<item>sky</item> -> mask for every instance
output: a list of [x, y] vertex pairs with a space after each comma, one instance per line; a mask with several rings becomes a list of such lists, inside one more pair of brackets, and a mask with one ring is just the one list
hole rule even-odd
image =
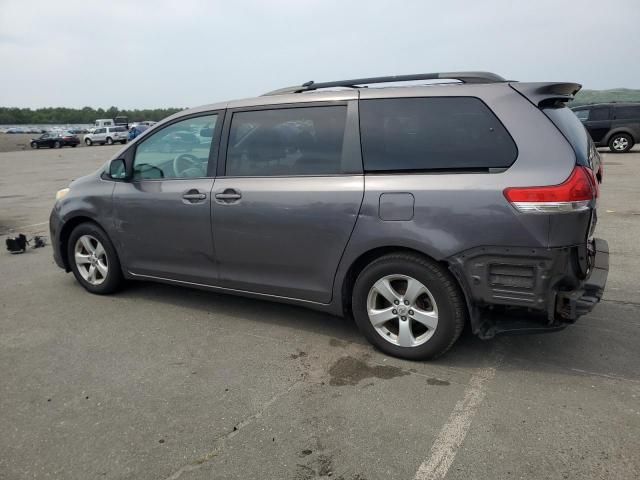
[[140, 108], [187, 107], [253, 96], [278, 88], [310, 81], [327, 81], [371, 76], [465, 70], [492, 71], [510, 79], [526, 81], [575, 81], [590, 89], [640, 88], [640, 0], [524, 1], [510, 0], [368, 0], [364, 1], [304, 0], [173, 0], [0, 0], [0, 106], [21, 107], [99, 107]]

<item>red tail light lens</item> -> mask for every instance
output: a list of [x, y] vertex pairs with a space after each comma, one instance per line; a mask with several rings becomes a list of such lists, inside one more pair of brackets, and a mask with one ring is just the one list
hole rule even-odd
[[513, 187], [505, 189], [503, 193], [507, 200], [517, 209], [522, 212], [532, 213], [574, 212], [588, 209], [592, 200], [597, 197], [597, 183], [594, 176], [586, 167], [576, 166], [567, 180], [559, 185], [535, 187]]

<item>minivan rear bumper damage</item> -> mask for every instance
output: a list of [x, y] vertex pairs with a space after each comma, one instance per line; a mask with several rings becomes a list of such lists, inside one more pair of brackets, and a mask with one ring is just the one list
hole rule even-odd
[[604, 239], [594, 239], [586, 247], [542, 248], [480, 247], [463, 252], [448, 259], [450, 268], [460, 283], [467, 299], [473, 332], [482, 338], [490, 338], [498, 334], [533, 333], [559, 330], [574, 322], [581, 316], [590, 312], [602, 297], [608, 276], [609, 262], [608, 244]]

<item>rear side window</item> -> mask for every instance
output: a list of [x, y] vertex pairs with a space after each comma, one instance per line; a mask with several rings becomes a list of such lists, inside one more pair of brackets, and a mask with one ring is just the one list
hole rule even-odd
[[385, 171], [474, 170], [485, 171], [490, 168], [507, 168], [515, 161], [517, 154], [516, 145], [504, 127], [490, 109], [479, 99], [471, 97], [435, 97], [431, 98], [408, 98], [361, 100], [360, 105], [360, 116], [361, 136], [365, 170], [370, 172]]
[[615, 107], [615, 119], [631, 119], [640, 120], [640, 106], [627, 106], [623, 107]]
[[590, 110], [589, 119], [591, 121], [597, 121], [608, 120], [609, 118], [609, 108], [607, 107], [605, 108], [594, 108]]
[[231, 124], [227, 151], [226, 176], [278, 176], [301, 175], [322, 175], [343, 173], [343, 147], [347, 106], [321, 106], [252, 111], [234, 113]]

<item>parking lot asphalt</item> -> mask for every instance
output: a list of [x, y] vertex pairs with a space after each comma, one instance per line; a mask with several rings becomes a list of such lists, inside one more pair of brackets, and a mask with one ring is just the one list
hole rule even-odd
[[[92, 296], [53, 264], [50, 246], [18, 255], [0, 252], [0, 479], [45, 478], [84, 479], [344, 479], [640, 479], [640, 293], [640, 150], [632, 154], [604, 154], [605, 170], [597, 233], [610, 242], [611, 268], [605, 299], [593, 312], [562, 332], [535, 336], [501, 337], [486, 342], [465, 335], [448, 354], [434, 362], [409, 362], [385, 356], [368, 345], [350, 321], [295, 307], [150, 283], [133, 283], [119, 295]], [[104, 163], [119, 147], [88, 148], [0, 153], [0, 236], [11, 232], [44, 233], [55, 190]]]

